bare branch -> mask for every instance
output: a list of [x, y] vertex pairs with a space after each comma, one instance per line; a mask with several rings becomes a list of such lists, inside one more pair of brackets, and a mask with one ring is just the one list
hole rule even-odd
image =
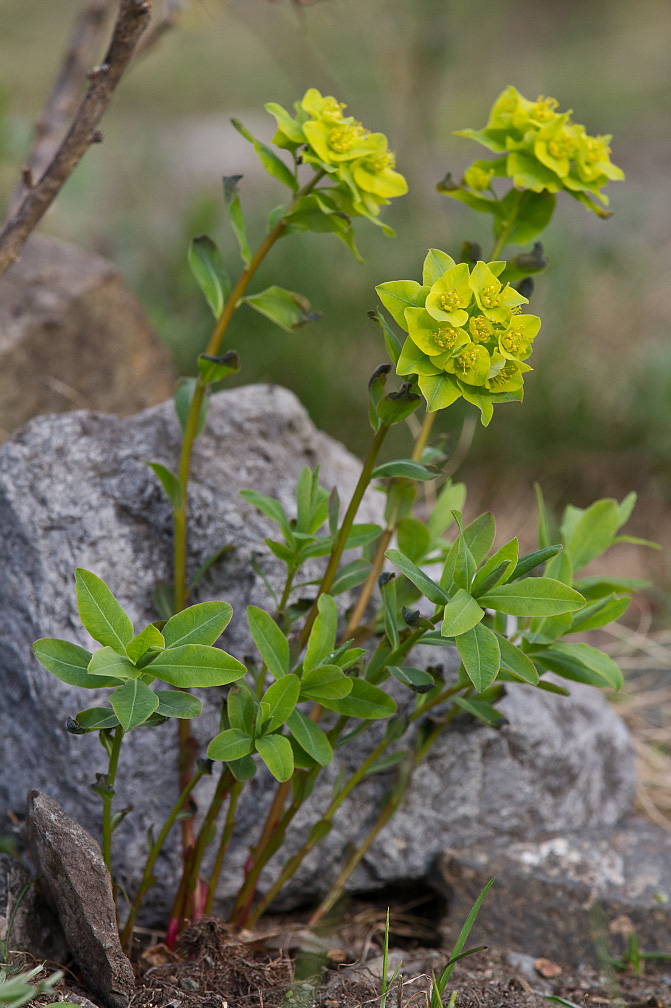
[[176, 26], [179, 14], [189, 0], [165, 0], [160, 18], [152, 24], [135, 51], [136, 59], [144, 56], [160, 42], [165, 35]]
[[43, 175], [54, 156], [70, 122], [75, 114], [80, 103], [87, 72], [99, 53], [108, 18], [112, 5], [110, 0], [90, 0], [76, 19], [73, 33], [58, 75], [35, 127], [35, 139], [33, 148], [22, 170], [22, 181], [17, 187], [9, 202], [8, 216], [12, 216], [28, 192]]
[[42, 176], [29, 188], [19, 207], [0, 232], [0, 276], [16, 260], [25, 241], [46, 211], [91, 144], [102, 139], [97, 127], [111, 100], [113, 93], [128, 65], [138, 41], [150, 20], [151, 0], [120, 0], [119, 11], [108, 50], [103, 63], [93, 69], [88, 76], [90, 84], [68, 132]]

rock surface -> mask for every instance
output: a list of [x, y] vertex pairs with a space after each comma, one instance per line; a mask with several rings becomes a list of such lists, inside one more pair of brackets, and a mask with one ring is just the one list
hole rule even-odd
[[110, 880], [100, 849], [91, 836], [68, 816], [58, 804], [46, 795], [34, 790], [28, 796], [28, 837], [31, 854], [40, 877], [39, 884], [57, 914], [73, 957], [79, 968], [86, 984], [106, 1008], [125, 1008], [136, 987], [131, 965], [121, 949]]
[[11, 950], [28, 952], [37, 959], [49, 959], [56, 962], [65, 962], [68, 957], [68, 947], [57, 917], [44, 900], [26, 867], [19, 861], [7, 855], [0, 854], [0, 940]]
[[[137, 625], [156, 618], [151, 597], [156, 579], [168, 577], [171, 558], [171, 517], [169, 505], [143, 457], [175, 466], [180, 432], [169, 402], [128, 419], [83, 412], [35, 419], [0, 448], [0, 556], [5, 557], [0, 587], [0, 691], [0, 767], [0, 809], [21, 810], [28, 787], [46, 789], [86, 828], [98, 836], [101, 801], [88, 789], [95, 771], [105, 770], [104, 754], [94, 736], [69, 736], [63, 727], [67, 716], [96, 703], [96, 696], [59, 683], [32, 660], [28, 647], [37, 636], [60, 636], [90, 647], [76, 612], [73, 569], [83, 565], [106, 580]], [[377, 841], [351, 881], [359, 889], [374, 888], [396, 879], [418, 879], [426, 874], [436, 853], [447, 846], [459, 847], [493, 835], [527, 838], [543, 831], [614, 824], [631, 810], [635, 786], [633, 755], [628, 731], [597, 691], [576, 685], [571, 699], [511, 685], [501, 705], [511, 723], [497, 732], [465, 718], [456, 720], [453, 733], [439, 741], [417, 773], [403, 808]], [[193, 601], [223, 597], [235, 606], [222, 646], [239, 658], [252, 650], [244, 613], [246, 604], [269, 605], [266, 588], [249, 563], [256, 551], [272, 585], [280, 586], [281, 567], [262, 542], [273, 531], [270, 522], [240, 498], [237, 491], [248, 486], [281, 499], [291, 515], [295, 483], [302, 466], [321, 462], [321, 484], [339, 487], [341, 500], [349, 499], [360, 464], [338, 444], [316, 430], [293, 395], [277, 387], [251, 386], [214, 396], [205, 430], [196, 444], [192, 468], [190, 540], [193, 573], [207, 555], [228, 542], [237, 546], [200, 584]], [[115, 834], [120, 879], [133, 892], [143, 863], [147, 827], [161, 824], [174, 798], [174, 724], [133, 732], [123, 743], [115, 807], [135, 806]], [[348, 843], [360, 841], [373, 824], [389, 779], [377, 774], [366, 779], [353, 798], [343, 805], [330, 836], [306, 861], [289, 894], [294, 903], [324, 889], [342, 863]], [[274, 788], [263, 771], [252, 782], [238, 808], [237, 827], [220, 887], [221, 901], [230, 899]], [[144, 920], [164, 920], [179, 867], [174, 844], [156, 866], [161, 884], [150, 891]], [[297, 815], [295, 848], [329, 800], [338, 767], [330, 766], [319, 779], [309, 807]], [[202, 745], [216, 733], [221, 690], [211, 690], [195, 730]], [[338, 751], [339, 764], [353, 770], [370, 744], [367, 732], [355, 745]], [[381, 519], [381, 497], [373, 492], [365, 502], [359, 520]], [[450, 649], [431, 649], [426, 660], [455, 666]], [[206, 777], [198, 799], [202, 809], [215, 782]], [[261, 879], [264, 888], [279, 868], [270, 865]]]
[[599, 944], [618, 957], [626, 951], [628, 935], [634, 930], [642, 952], [668, 952], [671, 933], [671, 832], [645, 821], [633, 818], [616, 828], [557, 833], [533, 842], [479, 844], [465, 849], [445, 851], [436, 861], [433, 884], [447, 898], [449, 915], [446, 930], [455, 937], [480, 891], [492, 875], [496, 880], [482, 907], [468, 942], [490, 944], [556, 960], [560, 965], [577, 966], [586, 962], [599, 966]]
[[160, 343], [142, 309], [114, 267], [104, 259], [56, 239], [33, 235], [23, 250], [21, 259], [0, 278], [0, 440], [35, 415], [86, 407], [128, 414], [161, 401], [171, 394], [174, 376], [168, 352]]

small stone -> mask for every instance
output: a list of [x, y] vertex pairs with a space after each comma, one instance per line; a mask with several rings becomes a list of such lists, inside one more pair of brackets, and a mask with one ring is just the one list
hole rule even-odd
[[40, 875], [40, 885], [58, 916], [72, 954], [86, 984], [106, 1008], [126, 1008], [135, 988], [134, 977], [130, 962], [123, 953], [120, 944], [110, 879], [98, 845], [88, 833], [65, 814], [62, 808], [48, 796], [33, 790], [28, 795], [27, 827], [31, 854]]
[[146, 948], [140, 957], [147, 966], [152, 967], [178, 961], [178, 957], [165, 943], [161, 942]]
[[535, 960], [534, 965], [535, 970], [542, 976], [547, 979], [554, 978], [562, 974], [562, 967], [548, 959], [542, 957]]
[[629, 916], [622, 914], [610, 921], [608, 925], [608, 931], [612, 934], [618, 934], [625, 938], [629, 938], [630, 935], [634, 933], [635, 929], [633, 922]]

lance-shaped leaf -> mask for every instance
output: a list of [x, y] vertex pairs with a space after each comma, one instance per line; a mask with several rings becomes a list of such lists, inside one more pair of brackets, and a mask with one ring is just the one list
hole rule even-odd
[[232, 117], [231, 121], [236, 130], [253, 145], [260, 160], [267, 172], [296, 193], [298, 187], [298, 181], [285, 163], [266, 145], [255, 138], [243, 125], [239, 120]]
[[[579, 570], [592, 560], [607, 550], [612, 543], [620, 524], [618, 505], [616, 501], [611, 499], [604, 499], [595, 502], [579, 516], [565, 540], [565, 547], [572, 562], [574, 571]], [[569, 531], [566, 521], [562, 525], [562, 533]]]
[[147, 669], [150, 674], [175, 687], [183, 688], [217, 686], [228, 684], [242, 678], [246, 671], [245, 666], [230, 655], [219, 649], [198, 644], [191, 644], [164, 650]]
[[392, 365], [386, 363], [376, 367], [369, 380], [367, 386], [369, 402], [369, 418], [372, 429], [378, 431], [382, 423], [377, 412], [377, 406], [384, 394], [384, 390], [386, 386], [387, 377], [392, 369]]
[[222, 380], [232, 374], [237, 373], [240, 369], [240, 363], [238, 353], [234, 350], [230, 350], [225, 353], [218, 356], [206, 354], [200, 354], [198, 358], [198, 366], [201, 380], [205, 385]]
[[215, 643], [230, 621], [232, 614], [232, 607], [226, 602], [215, 600], [193, 605], [171, 617], [165, 625], [162, 632], [166, 648], [174, 648], [189, 644], [210, 645]]
[[247, 613], [250, 631], [263, 661], [272, 675], [277, 679], [288, 674], [290, 667], [290, 660], [289, 645], [287, 639], [270, 615], [258, 607], [254, 606], [248, 606]]
[[504, 636], [497, 633], [501, 657], [501, 667], [511, 673], [517, 678], [533, 685], [538, 685], [538, 673], [534, 664], [527, 654], [513, 644]]
[[421, 397], [412, 391], [412, 384], [406, 381], [398, 391], [386, 394], [378, 403], [377, 410], [379, 418], [384, 425], [391, 426], [404, 420], [416, 410], [421, 402]]
[[31, 649], [39, 662], [52, 674], [66, 684], [91, 689], [96, 689], [104, 687], [113, 687], [119, 685], [120, 679], [113, 678], [92, 677], [88, 673], [88, 666], [92, 657], [91, 652], [69, 642], [52, 638], [43, 638], [38, 640], [33, 644]]
[[231, 727], [240, 729], [248, 734], [253, 734], [258, 701], [247, 684], [242, 680], [229, 689], [226, 706], [229, 720]]
[[484, 692], [496, 678], [500, 667], [500, 651], [497, 637], [491, 629], [479, 623], [468, 632], [454, 639], [462, 662], [469, 678], [479, 694]]
[[133, 662], [137, 662], [145, 653], [151, 649], [162, 649], [165, 645], [164, 637], [154, 624], [149, 624], [146, 628], [134, 637], [127, 647], [127, 654], [129, 659]]
[[485, 701], [478, 699], [473, 699], [460, 696], [455, 696], [454, 700], [456, 704], [469, 714], [491, 727], [497, 728], [508, 722], [504, 714]]
[[248, 242], [245, 222], [241, 207], [238, 184], [243, 175], [233, 175], [223, 177], [224, 198], [230, 221], [236, 237], [243, 262], [248, 266], [251, 260], [251, 253]]
[[111, 647], [120, 654], [126, 654], [126, 647], [133, 638], [133, 628], [130, 620], [106, 584], [94, 574], [79, 567], [75, 572], [77, 603], [82, 624], [92, 637], [104, 646]]
[[86, 733], [98, 730], [110, 729], [115, 727], [120, 723], [114, 711], [107, 707], [93, 707], [80, 712], [76, 716], [75, 722], [78, 730], [74, 730], [68, 723], [68, 730], [74, 734]]
[[495, 521], [493, 515], [487, 511], [465, 527], [463, 533], [465, 542], [471, 552], [477, 568], [483, 562], [493, 543], [495, 536]]
[[353, 679], [345, 675], [341, 667], [335, 664], [327, 664], [311, 670], [304, 672], [301, 681], [301, 700], [312, 700], [326, 705], [331, 699], [340, 699], [348, 695], [352, 689]]
[[553, 647], [533, 655], [534, 661], [568, 679], [602, 687], [609, 686], [615, 689], [621, 688], [623, 681], [622, 672], [612, 658], [592, 646], [582, 643], [555, 643]]
[[473, 628], [484, 616], [484, 611], [467, 591], [459, 589], [444, 609], [441, 633], [444, 637], [455, 637], [465, 633]]
[[296, 741], [319, 765], [324, 766], [332, 762], [333, 758], [333, 751], [330, 743], [325, 733], [309, 718], [298, 710], [294, 710], [288, 718], [286, 723], [289, 730]]
[[334, 651], [337, 628], [337, 609], [336, 604], [331, 596], [322, 593], [318, 600], [318, 615], [312, 628], [308, 641], [303, 666], [305, 672], [309, 671], [315, 668], [329, 655]]
[[225, 301], [231, 291], [231, 282], [224, 267], [220, 251], [214, 241], [208, 235], [202, 234], [192, 240], [188, 252], [188, 262], [193, 275], [197, 282], [215, 318], [217, 320], [222, 313]]
[[395, 366], [397, 364], [402, 350], [402, 345], [401, 341], [388, 324], [383, 315], [376, 311], [368, 311], [368, 317], [379, 325], [383, 330], [386, 349]]
[[465, 484], [461, 483], [454, 484], [448, 479], [440, 493], [427, 524], [432, 535], [436, 537], [441, 536], [454, 521], [453, 511], [460, 511], [465, 502], [466, 494]]
[[255, 740], [255, 746], [257, 751], [273, 776], [280, 782], [284, 782], [290, 779], [294, 770], [294, 764], [293, 751], [289, 740], [284, 736], [273, 734], [260, 737]]
[[480, 605], [485, 608], [490, 608], [510, 615], [521, 616], [551, 616], [577, 611], [585, 605], [585, 598], [572, 588], [551, 578], [539, 577], [532, 577], [501, 585], [479, 598]]
[[550, 560], [557, 555], [564, 549], [561, 543], [546, 547], [520, 557], [509, 579], [511, 581], [519, 579], [541, 564]]
[[418, 462], [410, 459], [401, 459], [384, 463], [378, 466], [373, 470], [372, 477], [377, 478], [402, 477], [422, 481], [428, 481], [436, 479], [438, 474], [430, 470], [425, 466]]
[[[184, 377], [177, 380], [174, 396], [175, 406], [180, 425], [183, 431], [185, 430], [188, 416], [198, 381], [193, 377]], [[196, 437], [200, 434], [205, 423], [209, 400], [207, 393], [205, 393], [201, 404], [196, 429]]]
[[272, 285], [265, 290], [257, 294], [247, 296], [243, 300], [257, 311], [288, 332], [292, 332], [310, 322], [316, 321], [321, 317], [320, 313], [312, 311], [310, 303], [303, 295], [282, 288], [276, 285]]
[[178, 510], [182, 505], [182, 488], [178, 478], [172, 471], [162, 464], [144, 460], [148, 466], [152, 469], [159, 480], [165, 492], [173, 507], [173, 510]]
[[146, 721], [157, 708], [159, 703], [159, 697], [143, 681], [135, 679], [129, 681], [111, 694], [110, 701], [111, 705], [124, 731], [128, 732]]
[[260, 703], [268, 705], [267, 716], [263, 726], [264, 731], [271, 732], [282, 726], [295, 708], [300, 693], [300, 682], [297, 676], [292, 673], [281, 677], [269, 686], [263, 695]]
[[324, 704], [329, 709], [346, 716], [361, 719], [376, 719], [388, 717], [396, 712], [396, 702], [382, 690], [365, 680], [359, 679], [352, 679], [352, 688], [349, 694], [341, 699], [330, 700]]
[[448, 594], [431, 580], [421, 569], [398, 550], [390, 549], [384, 554], [422, 593], [427, 599], [437, 605], [445, 605], [449, 600]]
[[159, 690], [154, 691], [160, 702], [155, 712], [165, 717], [188, 719], [197, 718], [202, 711], [202, 702], [198, 698], [180, 690]]
[[397, 613], [396, 576], [385, 571], [378, 579], [378, 584], [383, 602], [384, 624], [388, 639], [392, 649], [398, 648], [400, 641], [397, 622]]
[[429, 692], [436, 684], [433, 676], [428, 671], [409, 666], [397, 666], [389, 665], [388, 669], [392, 676], [398, 681], [402, 683], [414, 692], [418, 694], [423, 694]]
[[209, 744], [207, 750], [207, 756], [211, 759], [223, 762], [228, 762], [239, 759], [248, 755], [254, 751], [254, 743], [252, 737], [239, 729], [232, 728], [226, 730], [215, 737]]
[[397, 532], [398, 549], [412, 561], [416, 563], [426, 555], [431, 544], [431, 533], [424, 523], [413, 517], [405, 517], [398, 523]]
[[120, 655], [112, 647], [105, 647], [93, 653], [89, 663], [88, 670], [89, 674], [96, 677], [110, 677], [117, 680], [122, 680], [130, 678], [135, 679], [142, 675], [141, 670], [135, 664], [125, 657]]
[[583, 632], [599, 628], [617, 621], [629, 607], [630, 598], [617, 599], [613, 594], [603, 598], [579, 611], [574, 617], [568, 633]]

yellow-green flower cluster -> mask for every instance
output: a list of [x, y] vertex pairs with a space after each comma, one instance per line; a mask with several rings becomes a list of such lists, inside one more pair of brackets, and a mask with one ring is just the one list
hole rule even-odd
[[381, 301], [408, 335], [396, 365], [398, 375], [415, 375], [430, 412], [443, 409], [462, 397], [480, 408], [483, 424], [488, 424], [492, 416], [494, 403], [522, 399], [523, 373], [532, 369], [525, 363], [541, 324], [537, 315], [520, 315], [521, 307], [529, 302], [512, 287], [498, 280], [506, 262], [477, 263], [471, 271], [466, 263], [458, 263], [440, 250], [430, 250], [425, 261], [423, 284], [412, 281], [393, 281], [376, 287]]
[[269, 103], [265, 107], [275, 117], [278, 128], [272, 142], [280, 147], [300, 153], [301, 159], [328, 173], [337, 183], [336, 189], [329, 189], [329, 195], [337, 195], [340, 208], [349, 214], [375, 218], [380, 213], [380, 206], [387, 204], [391, 198], [405, 194], [408, 188], [404, 176], [395, 170], [395, 157], [388, 147], [388, 140], [384, 134], [370, 132], [351, 116], [343, 114], [347, 106], [330, 96], [323, 97], [317, 89], [310, 88], [301, 101], [295, 103], [296, 117], [292, 118], [288, 112], [276, 103]]
[[493, 175], [510, 177], [516, 186], [538, 192], [545, 190], [555, 193], [563, 189], [594, 210], [600, 210], [591, 197], [596, 196], [607, 206], [608, 198], [601, 190], [609, 180], [622, 180], [625, 173], [610, 161], [610, 135], [589, 136], [584, 127], [571, 119], [571, 111], [559, 112], [555, 98], [539, 96], [535, 102], [526, 99], [510, 85], [501, 94], [492, 107], [487, 125], [481, 130], [464, 129], [456, 134], [474, 139], [492, 151], [505, 156], [490, 162], [478, 161], [465, 174], [465, 184], [478, 191], [487, 189]]

